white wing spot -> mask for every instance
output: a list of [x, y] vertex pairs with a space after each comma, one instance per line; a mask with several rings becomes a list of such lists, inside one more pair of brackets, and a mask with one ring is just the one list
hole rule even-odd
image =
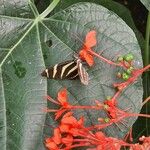
[[75, 62], [70, 62], [70, 63], [64, 66], [63, 67], [61, 73], [61, 80], [62, 78], [64, 73], [67, 68]]
[[53, 77], [54, 79], [57, 72], [57, 68], [58, 64], [56, 64], [53, 69]]
[[48, 69], [45, 70], [45, 71], [47, 75], [48, 79], [49, 77]]

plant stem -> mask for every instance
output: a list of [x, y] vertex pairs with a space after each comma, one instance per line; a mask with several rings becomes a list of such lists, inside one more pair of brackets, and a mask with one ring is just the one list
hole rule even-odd
[[40, 14], [40, 18], [43, 19], [56, 7], [60, 0], [53, 0], [53, 2], [46, 8], [44, 12]]
[[148, 14], [147, 21], [146, 30], [145, 43], [144, 57], [144, 66], [148, 65], [149, 63], [149, 61], [150, 57], [149, 59], [150, 55], [149, 50], [149, 46], [150, 42], [149, 44], [150, 38], [150, 11]]
[[[149, 48], [150, 40], [150, 12], [148, 13], [147, 22], [146, 29], [145, 42], [144, 57], [144, 66], [148, 65], [150, 62], [150, 57], [149, 59], [150, 55], [150, 48], [149, 50], [150, 46]], [[150, 80], [149, 79], [149, 72], [146, 72], [143, 77], [144, 89], [144, 98], [147, 98], [149, 96], [149, 92], [148, 89]], [[149, 134], [148, 127], [148, 120], [147, 118], [145, 119], [146, 123], [146, 130], [147, 128], [146, 132], [147, 136]], [[146, 104], [144, 110], [145, 108], [146, 113], [148, 113], [148, 104]]]

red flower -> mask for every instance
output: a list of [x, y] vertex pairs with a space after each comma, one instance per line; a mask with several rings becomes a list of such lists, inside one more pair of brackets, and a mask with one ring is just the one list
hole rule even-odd
[[65, 114], [61, 120], [60, 128], [61, 132], [63, 132], [71, 134], [75, 136], [78, 136], [79, 134], [79, 130], [81, 127], [82, 125], [83, 127], [84, 122], [84, 118], [82, 117], [78, 120], [73, 116], [72, 115], [73, 113], [71, 112], [69, 112]]
[[67, 91], [66, 88], [64, 88], [58, 92], [57, 100], [59, 101], [62, 106], [66, 106], [69, 105], [67, 101], [68, 99]]
[[52, 99], [50, 96], [47, 96], [47, 99], [53, 103], [57, 104], [58, 105], [62, 107], [59, 109], [48, 109], [48, 108], [44, 110], [47, 112], [55, 112], [55, 120], [57, 120], [60, 116], [61, 118], [61, 116], [64, 112], [68, 111], [68, 108], [69, 110], [71, 106], [67, 101], [68, 99], [67, 92], [66, 88], [61, 89], [58, 93], [57, 97], [57, 101]]
[[94, 109], [98, 110], [103, 109], [103, 104], [99, 103], [101, 102], [96, 101], [96, 105], [94, 106], [86, 105], [88, 106], [74, 106], [68, 103], [68, 97], [66, 88], [61, 89], [58, 93], [57, 98], [57, 100], [52, 99], [50, 96], [47, 96], [47, 98], [49, 101], [58, 105], [62, 107], [58, 109], [52, 109], [46, 108], [45, 111], [48, 112], [55, 112], [55, 120], [56, 120], [62, 116], [62, 114], [73, 109]]
[[53, 138], [46, 138], [45, 141], [45, 147], [49, 149], [50, 150], [59, 150], [58, 146], [57, 145], [52, 139]]
[[86, 36], [83, 48], [80, 50], [79, 55], [82, 60], [87, 62], [89, 66], [92, 66], [94, 64], [94, 60], [93, 55], [89, 54], [91, 53], [89, 52], [93, 50], [91, 48], [96, 45], [97, 41], [96, 40], [96, 31], [92, 30], [93, 31], [88, 32]]

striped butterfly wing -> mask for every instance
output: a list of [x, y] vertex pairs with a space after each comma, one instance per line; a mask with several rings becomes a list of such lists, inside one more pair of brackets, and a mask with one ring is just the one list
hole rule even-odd
[[52, 79], [60, 79], [58, 80], [65, 79], [76, 79], [74, 78], [78, 77], [78, 69], [77, 62], [73, 60], [69, 60], [71, 61], [68, 61], [61, 63], [55, 65], [55, 66], [45, 69], [41, 74], [42, 76]]
[[80, 80], [82, 84], [87, 85], [88, 85], [89, 81], [89, 76], [82, 64], [80, 59], [77, 59], [78, 75], [79, 73]]

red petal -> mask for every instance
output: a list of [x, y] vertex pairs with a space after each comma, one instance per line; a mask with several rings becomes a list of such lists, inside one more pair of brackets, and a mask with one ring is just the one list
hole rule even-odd
[[59, 119], [64, 112], [68, 110], [65, 109], [59, 109], [55, 114], [55, 120]]
[[62, 118], [61, 123], [64, 124], [76, 125], [78, 123], [76, 119], [77, 118], [75, 118], [72, 116], [68, 117]]
[[90, 48], [96, 45], [97, 41], [96, 40], [96, 31], [92, 30], [93, 31], [88, 32], [85, 39], [85, 46], [88, 48]]
[[105, 137], [104, 133], [100, 132], [96, 132], [95, 135], [98, 139], [103, 141], [104, 140], [106, 136]]
[[59, 102], [63, 105], [65, 105], [67, 102], [68, 97], [67, 96], [67, 92], [66, 88], [61, 89], [58, 93], [58, 97], [57, 98]]
[[47, 143], [51, 142], [53, 140], [50, 138], [46, 138], [45, 141]]
[[85, 57], [85, 59], [89, 66], [93, 66], [94, 62], [94, 60], [93, 56], [87, 53]]
[[91, 55], [89, 53], [86, 49], [82, 49], [79, 54], [81, 59], [84, 61], [86, 61], [89, 66], [92, 66], [94, 63], [94, 57]]
[[59, 126], [61, 132], [64, 133], [64, 132], [68, 132], [70, 128], [69, 125], [63, 124], [61, 126], [60, 124], [60, 128]]
[[67, 135], [67, 137], [63, 138], [62, 141], [66, 146], [67, 147], [71, 146], [73, 142], [73, 137], [71, 135]]
[[51, 141], [52, 142], [45, 143], [45, 146], [50, 150], [59, 150], [55, 142]]
[[80, 136], [79, 130], [80, 131], [78, 128], [73, 128], [69, 130], [69, 133], [73, 135], [75, 137], [76, 136]]
[[84, 123], [84, 117], [83, 118], [82, 116], [78, 122], [79, 125], [83, 125]]
[[57, 129], [54, 129], [54, 133], [53, 140], [56, 144], [60, 144], [61, 142], [61, 134], [59, 128], [55, 128]]
[[72, 116], [73, 114], [73, 112], [66, 112], [68, 113], [64, 114], [63, 118]]

